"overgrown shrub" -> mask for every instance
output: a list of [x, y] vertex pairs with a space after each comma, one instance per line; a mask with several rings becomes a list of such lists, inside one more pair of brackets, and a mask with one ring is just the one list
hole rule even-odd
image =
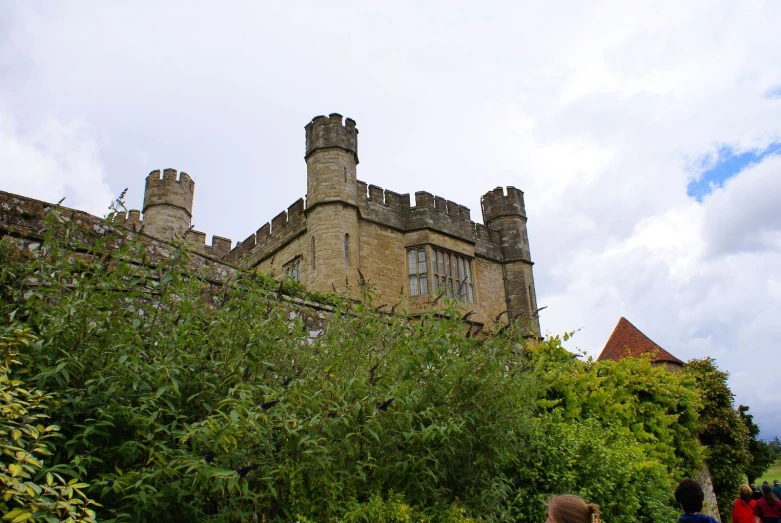
[[11, 374], [11, 368], [19, 364], [16, 358], [19, 349], [28, 346], [34, 338], [24, 329], [11, 330], [5, 329], [0, 334], [0, 349], [3, 358], [0, 364], [0, 441], [2, 445], [0, 456], [0, 488], [3, 494], [0, 498], [0, 512], [5, 520], [20, 523], [42, 521], [70, 521], [76, 523], [94, 523], [96, 503], [85, 495], [84, 491], [89, 485], [79, 482], [78, 477], [66, 478], [78, 474], [78, 466], [49, 467], [44, 461], [53, 453], [52, 441], [60, 428], [55, 425], [44, 424], [47, 417], [46, 410], [54, 401], [53, 397], [38, 390], [26, 388], [25, 383]]
[[457, 302], [448, 302], [443, 310], [416, 317], [378, 312], [367, 285], [359, 302], [330, 296], [334, 309], [319, 337], [310, 332], [309, 309], [288, 304], [281, 295], [304, 291], [248, 271], [221, 285], [209, 284], [190, 270], [185, 249], [173, 249], [168, 258], [152, 268], [145, 245], [132, 239], [105, 237], [94, 246], [63, 246], [60, 242], [74, 237], [54, 218], [43, 243], [30, 257], [0, 267], [3, 329], [27, 329], [36, 339], [18, 357], [30, 384], [59, 398], [47, 406], [47, 413], [61, 427], [62, 439], [51, 459], [64, 466], [77, 459], [88, 483], [87, 494], [102, 504], [97, 510], [100, 521], [467, 521], [473, 520], [543, 522], [548, 495], [573, 491], [605, 506], [605, 521], [668, 521], [672, 514], [670, 485], [699, 459], [696, 438], [685, 431], [697, 422], [685, 377], [665, 377], [645, 363], [601, 368], [571, 359], [557, 338], [529, 345], [518, 326], [488, 326], [479, 340], [468, 335]]
[[686, 364], [686, 371], [695, 378], [702, 398], [700, 412], [703, 428], [700, 437], [703, 444], [707, 446], [707, 457], [722, 520], [727, 520], [739, 485], [745, 481], [745, 471], [751, 461], [749, 449], [750, 436], [747, 428], [733, 404], [734, 396], [727, 384], [728, 373], [719, 369], [711, 357], [699, 360], [692, 360]]
[[695, 436], [701, 428], [697, 411], [702, 405], [695, 378], [684, 372], [672, 372], [661, 366], [654, 366], [649, 357], [623, 359], [619, 361], [581, 361], [573, 354], [563, 349], [558, 338], [554, 337], [530, 348], [532, 370], [545, 385], [544, 395], [538, 403], [542, 410], [559, 413], [563, 421], [596, 420], [603, 426], [631, 436], [642, 447], [644, 454], [664, 465], [673, 481], [694, 475], [702, 463], [702, 449]]

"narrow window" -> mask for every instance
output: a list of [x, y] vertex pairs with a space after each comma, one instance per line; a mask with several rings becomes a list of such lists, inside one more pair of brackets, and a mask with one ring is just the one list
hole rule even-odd
[[315, 239], [314, 235], [311, 239], [311, 266], [314, 270], [315, 266]]
[[531, 285], [529, 285], [528, 288], [528, 299], [529, 305], [530, 315], [534, 315], [535, 311], [534, 303], [533, 302], [533, 290]]
[[428, 267], [425, 248], [419, 248], [417, 249], [411, 249], [407, 251], [407, 258], [409, 282], [410, 296], [426, 295], [429, 293], [428, 288]]
[[283, 270], [286, 278], [291, 278], [299, 282], [301, 281], [301, 256], [296, 257], [296, 258], [284, 265]]
[[345, 234], [344, 239], [344, 256], [345, 264], [349, 265], [349, 234]]
[[346, 184], [348, 180], [347, 175], [347, 170], [345, 166], [344, 169], [344, 180]]
[[417, 251], [418, 264], [419, 282], [420, 294], [424, 295], [428, 294], [428, 278], [426, 256], [426, 250], [422, 248]]
[[408, 253], [408, 274], [412, 275], [417, 273], [417, 269], [416, 254], [414, 250], [410, 250]]

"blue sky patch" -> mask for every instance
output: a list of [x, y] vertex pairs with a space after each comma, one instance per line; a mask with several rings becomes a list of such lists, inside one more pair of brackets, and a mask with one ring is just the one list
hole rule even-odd
[[757, 150], [737, 153], [729, 146], [723, 146], [719, 148], [715, 161], [709, 156], [701, 159], [700, 165], [706, 168], [700, 176], [690, 181], [687, 187], [687, 195], [701, 202], [704, 197], [723, 185], [726, 180], [736, 175], [749, 165], [760, 161], [770, 154], [781, 153], [781, 142], [777, 142], [760, 151]]
[[766, 98], [775, 99], [781, 99], [781, 86], [779, 86], [769, 90], [766, 94]]

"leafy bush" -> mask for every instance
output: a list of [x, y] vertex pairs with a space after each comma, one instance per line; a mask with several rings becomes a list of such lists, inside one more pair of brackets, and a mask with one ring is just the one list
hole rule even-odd
[[695, 436], [700, 430], [698, 410], [702, 405], [695, 380], [685, 372], [669, 372], [665, 367], [652, 365], [650, 358], [626, 358], [619, 361], [580, 361], [572, 354], [562, 348], [558, 338], [554, 337], [529, 349], [533, 371], [546, 386], [543, 398], [538, 403], [543, 411], [560, 413], [562, 421], [596, 420], [604, 427], [629, 435], [641, 446], [645, 455], [663, 464], [672, 480], [679, 480], [695, 474], [702, 462], [702, 450]]
[[730, 507], [738, 490], [739, 485], [745, 481], [745, 471], [751, 461], [749, 449], [750, 438], [748, 428], [733, 404], [734, 396], [727, 384], [728, 374], [718, 369], [712, 358], [692, 360], [686, 364], [686, 371], [695, 377], [702, 399], [700, 414], [703, 426], [700, 438], [703, 444], [707, 446], [707, 458], [722, 519], [726, 520], [731, 511]]
[[1, 329], [28, 329], [36, 339], [18, 357], [29, 383], [59, 398], [45, 407], [64, 437], [51, 459], [62, 467], [76, 459], [88, 482], [87, 495], [101, 501], [97, 516], [103, 521], [458, 521], [483, 520], [544, 522], [547, 496], [572, 491], [604, 505], [606, 521], [666, 521], [672, 517], [671, 488], [673, 479], [687, 473], [700, 457], [695, 434], [697, 400], [685, 376], [666, 375], [646, 362], [606, 365], [579, 362], [562, 348], [557, 338], [529, 345], [518, 326], [488, 326], [479, 340], [469, 336], [456, 302], [418, 317], [378, 312], [365, 285], [361, 302], [329, 297], [335, 308], [316, 337], [312, 310], [282, 300], [282, 294], [313, 297], [289, 282], [276, 283], [268, 276], [245, 271], [222, 285], [211, 284], [191, 269], [185, 249], [173, 249], [163, 261], [152, 267], [147, 246], [131, 238], [103, 238], [94, 246], [61, 245], [75, 237], [54, 218], [41, 247], [28, 259], [6, 264], [0, 269]]
[[28, 390], [23, 382], [10, 376], [11, 366], [19, 363], [16, 359], [17, 349], [29, 345], [34, 338], [25, 330], [15, 330], [3, 333], [0, 339], [0, 349], [3, 353], [3, 361], [0, 367], [0, 437], [2, 441], [2, 453], [0, 457], [0, 487], [4, 493], [0, 501], [0, 511], [4, 519], [17, 523], [40, 521], [65, 521], [91, 523], [95, 521], [94, 507], [99, 506], [86, 496], [83, 490], [89, 486], [75, 478], [66, 480], [58, 471], [73, 474], [72, 470], [66, 467], [45, 468], [43, 460], [52, 455], [51, 439], [57, 435], [58, 426], [42, 424], [47, 417], [44, 411], [53, 401], [53, 397], [38, 390]]

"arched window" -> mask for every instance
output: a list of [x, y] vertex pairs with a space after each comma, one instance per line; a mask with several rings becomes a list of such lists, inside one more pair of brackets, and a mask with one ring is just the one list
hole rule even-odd
[[344, 258], [345, 264], [349, 265], [349, 234], [345, 234], [344, 237]]

